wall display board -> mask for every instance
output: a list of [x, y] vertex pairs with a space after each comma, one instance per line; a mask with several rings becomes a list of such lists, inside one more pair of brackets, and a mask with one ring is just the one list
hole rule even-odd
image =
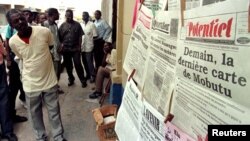
[[240, 3], [233, 0], [228, 0], [226, 1], [211, 5], [185, 11], [183, 28], [181, 28], [180, 37], [178, 41], [178, 56], [176, 72], [177, 76], [176, 91], [173, 102], [171, 113], [175, 115], [173, 122], [174, 124], [194, 137], [201, 135], [204, 137], [207, 133], [207, 125], [212, 124], [250, 124], [250, 97], [249, 93], [250, 89], [250, 75], [249, 71], [250, 65], [249, 61], [250, 47], [250, 35], [248, 32], [248, 0], [242, 0]]
[[[213, 125], [217, 124], [222, 125], [239, 125], [250, 124], [250, 72], [249, 53], [250, 55], [249, 10], [250, 0], [244, 0], [239, 1], [231, 0], [188, 0], [184, 1], [172, 0], [168, 0], [168, 11], [153, 11], [142, 5], [128, 48], [124, 63], [124, 70], [129, 74], [134, 68], [136, 71], [134, 78], [138, 85], [136, 86], [141, 93], [140, 106], [130, 106], [129, 111], [125, 112], [125, 108], [121, 107], [121, 113], [128, 113], [123, 117], [132, 119], [127, 125], [133, 124], [133, 130], [127, 132], [129, 135], [139, 141], [160, 141], [191, 140], [196, 139], [200, 141], [206, 140], [208, 136], [208, 125]], [[164, 118], [169, 115], [175, 115], [171, 123], [164, 124]], [[133, 116], [133, 111], [141, 116]]]
[[143, 91], [143, 95], [146, 100], [163, 115], [167, 115], [169, 110], [169, 105], [167, 101], [169, 100], [175, 84], [175, 73], [177, 46], [178, 22], [178, 11], [158, 11], [155, 16], [152, 20], [151, 33], [150, 48], [146, 71], [146, 76]]

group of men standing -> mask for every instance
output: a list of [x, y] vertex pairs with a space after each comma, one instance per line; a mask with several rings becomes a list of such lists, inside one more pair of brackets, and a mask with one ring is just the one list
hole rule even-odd
[[[11, 61], [13, 66], [14, 58], [17, 58], [21, 61], [20, 64], [15, 66], [19, 71], [14, 77], [13, 81], [19, 84], [16, 91], [20, 90], [22, 94], [22, 87], [25, 93], [24, 100], [27, 106], [29, 119], [33, 128], [37, 141], [48, 141], [43, 120], [42, 103], [46, 106], [48, 110], [49, 120], [52, 130], [53, 137], [55, 141], [67, 141], [63, 136], [63, 130], [58, 99], [58, 87], [57, 83], [60, 78], [61, 66], [61, 59], [63, 55], [63, 61], [67, 71], [69, 81], [68, 86], [73, 85], [75, 79], [73, 73], [73, 64], [74, 62], [75, 69], [84, 89], [87, 85], [87, 79], [93, 82], [95, 78], [97, 68], [100, 66], [103, 59], [103, 46], [105, 42], [111, 34], [111, 28], [105, 21], [101, 19], [101, 13], [98, 9], [95, 13], [95, 23], [91, 22], [88, 12], [83, 12], [82, 18], [84, 23], [79, 23], [73, 19], [73, 10], [66, 10], [65, 16], [66, 20], [58, 29], [56, 22], [59, 18], [58, 10], [54, 8], [49, 8], [47, 11], [47, 20], [42, 23], [44, 27], [40, 26], [30, 26], [28, 18], [30, 12], [26, 13], [12, 8], [6, 15], [6, 17], [12, 30], [16, 30], [17, 33], [12, 36], [8, 41], [7, 48], [7, 60], [11, 53], [14, 53]], [[1, 120], [2, 135], [10, 141], [17, 141], [17, 138], [13, 132], [13, 128], [12, 123], [15, 120], [11, 120], [9, 125], [5, 120]], [[7, 86], [6, 73], [1, 72], [1, 86]], [[14, 119], [19, 120], [26, 121], [27, 118], [14, 115], [19, 119]], [[9, 126], [8, 133], [4, 133], [5, 129], [3, 129], [6, 124]], [[85, 78], [83, 67], [81, 63], [81, 57], [86, 71], [86, 76]], [[8, 95], [8, 91], [1, 91], [0, 95]], [[16, 98], [17, 92], [15, 93], [14, 99]], [[1, 68], [5, 66], [2, 64]], [[2, 113], [0, 118], [2, 119]]]

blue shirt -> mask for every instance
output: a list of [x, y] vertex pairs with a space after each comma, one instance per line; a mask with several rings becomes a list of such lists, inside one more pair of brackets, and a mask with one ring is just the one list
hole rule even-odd
[[101, 19], [97, 20], [95, 20], [94, 24], [95, 24], [97, 32], [98, 38], [98, 39], [102, 39], [106, 41], [110, 36], [111, 34], [112, 29], [111, 28], [105, 20]]
[[17, 31], [13, 28], [11, 28], [11, 27], [8, 23], [7, 28], [7, 29], [5, 37], [8, 39], [10, 39]]
[[[6, 39], [10, 39], [17, 31], [8, 24], [7, 27], [6, 31], [7, 29], [6, 34], [6, 36], [5, 34]], [[11, 50], [10, 50], [9, 54], [12, 60], [13, 58], [14, 60], [15, 55]]]

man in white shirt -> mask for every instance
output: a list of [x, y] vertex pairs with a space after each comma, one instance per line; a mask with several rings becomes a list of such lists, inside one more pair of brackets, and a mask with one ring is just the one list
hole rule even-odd
[[83, 35], [81, 50], [82, 52], [82, 61], [84, 65], [85, 71], [86, 69], [87, 79], [90, 79], [90, 82], [93, 83], [95, 79], [95, 74], [93, 60], [93, 55], [94, 43], [93, 39], [97, 37], [97, 33], [96, 28], [93, 22], [89, 21], [90, 17], [88, 12], [84, 12], [83, 11], [82, 16], [83, 23], [81, 23], [82, 28], [85, 34], [86, 35]]
[[60, 111], [57, 90], [57, 78], [54, 69], [51, 54], [49, 48], [53, 48], [53, 37], [52, 33], [48, 29], [44, 27], [36, 26], [30, 27], [25, 19], [24, 15], [18, 11], [13, 8], [10, 12], [9, 16], [11, 24], [18, 32], [12, 36], [9, 42], [10, 47], [15, 54], [21, 59], [23, 60], [23, 64], [22, 79], [24, 89], [26, 96], [26, 101], [28, 109], [29, 119], [31, 123], [37, 140], [40, 141], [47, 141], [47, 137], [43, 120], [43, 115], [42, 106], [43, 102], [46, 106], [48, 111], [49, 119], [51, 125], [53, 137], [55, 141], [66, 141], [63, 137], [63, 129], [60, 115]]

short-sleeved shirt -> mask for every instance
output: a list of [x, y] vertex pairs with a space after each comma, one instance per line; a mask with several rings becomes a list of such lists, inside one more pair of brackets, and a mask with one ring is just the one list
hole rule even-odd
[[79, 38], [83, 36], [84, 34], [84, 33], [81, 26], [78, 22], [74, 21], [71, 23], [65, 22], [60, 26], [59, 31], [59, 35], [61, 43], [63, 43], [64, 47], [67, 48], [74, 48], [78, 46], [79, 44]]
[[33, 26], [31, 35], [29, 39], [29, 44], [25, 43], [17, 34], [13, 35], [9, 42], [10, 47], [15, 54], [21, 59], [23, 60], [23, 64], [22, 79], [24, 90], [27, 92], [36, 92], [46, 90], [50, 88], [51, 88], [57, 84], [57, 77], [56, 77], [52, 61], [51, 52], [50, 54], [49, 46], [53, 46], [53, 36], [51, 32], [47, 28], [38, 26]]
[[83, 23], [81, 23], [82, 28], [85, 34], [83, 37], [81, 51], [84, 52], [91, 52], [93, 50], [94, 46], [93, 36], [94, 37], [98, 36], [97, 35], [96, 27], [95, 26], [93, 22], [89, 21], [88, 20], [87, 24]]

